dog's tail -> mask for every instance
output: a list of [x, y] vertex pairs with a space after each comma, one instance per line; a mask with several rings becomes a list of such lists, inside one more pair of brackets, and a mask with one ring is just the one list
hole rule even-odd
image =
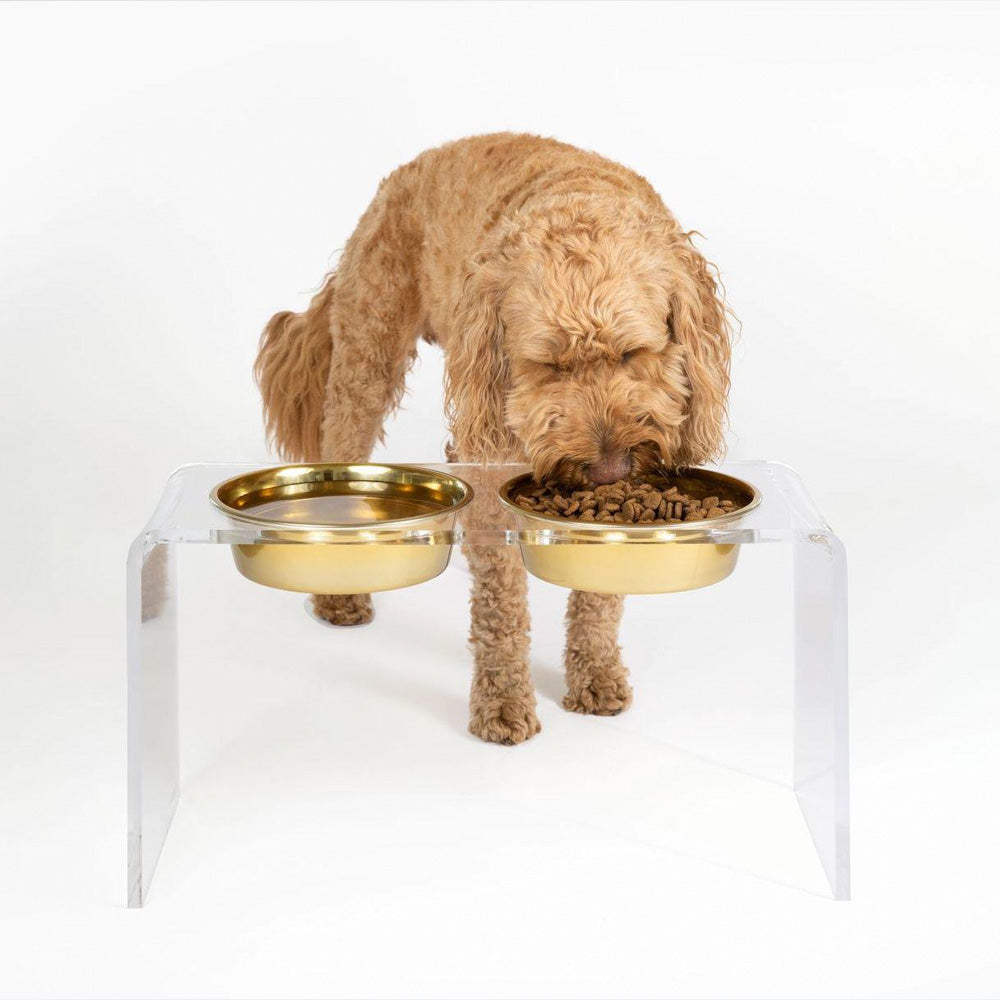
[[282, 457], [290, 461], [320, 461], [322, 425], [332, 351], [332, 336], [330, 312], [335, 292], [335, 272], [331, 272], [304, 313], [281, 312], [272, 317], [263, 331], [254, 368], [254, 374], [262, 396], [267, 435]]

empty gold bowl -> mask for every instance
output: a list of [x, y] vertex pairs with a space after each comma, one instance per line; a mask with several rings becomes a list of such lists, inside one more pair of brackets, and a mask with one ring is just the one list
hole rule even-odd
[[499, 490], [500, 502], [515, 515], [521, 554], [527, 570], [543, 580], [572, 589], [606, 594], [644, 594], [676, 592], [700, 588], [719, 582], [731, 574], [738, 560], [739, 544], [713, 542], [711, 532], [733, 527], [740, 518], [760, 504], [760, 494], [751, 484], [712, 470], [688, 469], [660, 477], [649, 477], [649, 481], [666, 488], [676, 486], [680, 491], [700, 500], [713, 495], [734, 501], [734, 511], [709, 520], [666, 525], [630, 525], [584, 522], [526, 511], [513, 501], [528, 484], [535, 485], [530, 474], [518, 476], [505, 483]]
[[320, 594], [360, 594], [408, 587], [431, 579], [446, 569], [450, 556], [457, 512], [472, 501], [473, 489], [461, 479], [431, 470], [402, 465], [322, 463], [281, 466], [259, 470], [227, 480], [211, 490], [211, 502], [236, 522], [256, 527], [260, 543], [232, 545], [233, 555], [239, 572], [252, 581], [277, 589]]

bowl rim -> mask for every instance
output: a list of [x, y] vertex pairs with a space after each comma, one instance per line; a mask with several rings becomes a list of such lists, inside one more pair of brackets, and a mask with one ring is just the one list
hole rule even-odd
[[[378, 532], [384, 528], [395, 529], [412, 525], [421, 525], [432, 519], [454, 515], [471, 503], [475, 496], [472, 486], [465, 480], [450, 473], [442, 472], [422, 466], [398, 463], [350, 462], [315, 462], [311, 463], [291, 463], [254, 469], [229, 478], [215, 485], [210, 492], [209, 498], [213, 506], [231, 519], [276, 531], [303, 532]], [[322, 523], [288, 522], [253, 515], [227, 504], [219, 495], [227, 488], [249, 477], [299, 470], [347, 469], [396, 470], [420, 474], [430, 479], [447, 480], [463, 489], [465, 494], [458, 502], [433, 512], [402, 518], [391, 518], [364, 524], [331, 521]], [[354, 478], [363, 481], [363, 476]]]
[[[708, 519], [670, 524], [599, 522], [584, 521], [526, 510], [509, 499], [510, 492], [514, 486], [527, 479], [533, 479], [532, 472], [522, 473], [506, 481], [497, 490], [499, 500], [505, 508], [530, 521], [541, 521], [548, 525], [558, 526], [568, 531], [582, 530], [599, 534], [615, 532], [638, 538], [648, 538], [651, 533], [685, 533], [704, 532], [720, 525], [729, 525], [758, 507], [762, 501], [762, 494], [753, 484], [717, 470], [700, 467], [683, 467], [675, 471], [679, 473], [709, 473], [712, 477], [736, 484], [750, 492], [752, 497], [747, 504], [723, 515]], [[670, 477], [670, 470], [664, 470], [665, 479]]]

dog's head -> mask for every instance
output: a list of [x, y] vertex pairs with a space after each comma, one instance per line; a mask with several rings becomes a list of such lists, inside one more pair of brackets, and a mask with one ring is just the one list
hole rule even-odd
[[554, 477], [571, 483], [605, 483], [665, 466], [696, 465], [713, 457], [721, 447], [729, 377], [729, 332], [726, 312], [708, 266], [685, 233], [649, 219], [629, 225], [613, 220], [569, 220], [559, 229], [551, 224], [520, 227], [478, 262], [467, 278], [449, 365], [449, 399], [457, 431], [480, 459], [524, 453], [538, 479]]

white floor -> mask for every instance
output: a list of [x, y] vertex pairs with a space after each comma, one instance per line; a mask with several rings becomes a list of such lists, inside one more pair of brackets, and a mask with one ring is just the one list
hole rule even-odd
[[[954, 595], [939, 598], [943, 618], [909, 622], [924, 634], [902, 652], [872, 616], [905, 621], [905, 592], [861, 604], [855, 594], [853, 717], [854, 900], [833, 903], [787, 784], [790, 693], [786, 552], [778, 546], [747, 547], [734, 577], [708, 592], [629, 600], [624, 638], [637, 692], [634, 709], [615, 719], [583, 718], [560, 709], [559, 624], [564, 594], [543, 584], [534, 587], [535, 666], [543, 733], [519, 749], [485, 746], [466, 734], [466, 575], [460, 561], [426, 587], [380, 596], [375, 625], [354, 631], [326, 629], [305, 615], [301, 597], [257, 588], [237, 577], [225, 548], [191, 546], [182, 554], [182, 801], [144, 911], [124, 910], [124, 679], [121, 636], [86, 632], [84, 609], [104, 621], [117, 603], [106, 585], [66, 609], [81, 631], [73, 650], [25, 628], [2, 738], [17, 766], [3, 769], [0, 979], [3, 995], [90, 996], [586, 997], [733, 996], [991, 996], [1000, 984], [997, 941], [996, 677], [981, 657], [987, 606], [965, 604], [966, 633], [950, 636], [951, 658], [940, 659], [942, 632]], [[124, 567], [110, 563], [94, 570], [110, 579]]]

